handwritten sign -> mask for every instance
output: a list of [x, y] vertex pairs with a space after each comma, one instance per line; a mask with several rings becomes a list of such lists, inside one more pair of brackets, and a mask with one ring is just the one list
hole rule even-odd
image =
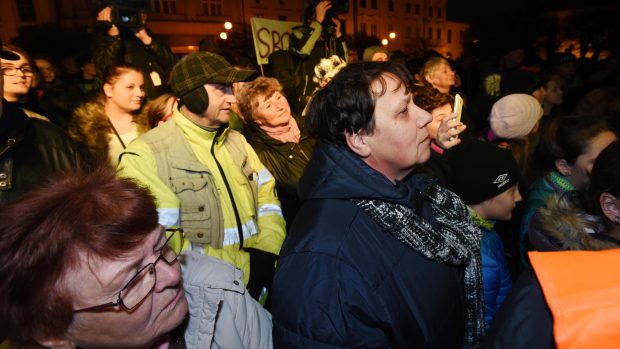
[[288, 50], [293, 29], [294, 28], [303, 24], [300, 22], [296, 22], [280, 21], [253, 17], [251, 20], [251, 25], [255, 51], [257, 59], [257, 64], [268, 64], [268, 56], [273, 52], [279, 50]]

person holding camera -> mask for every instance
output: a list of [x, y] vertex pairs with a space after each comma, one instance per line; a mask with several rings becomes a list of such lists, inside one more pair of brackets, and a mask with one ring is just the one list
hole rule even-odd
[[318, 85], [313, 81], [314, 73], [314, 67], [319, 64], [321, 59], [336, 55], [348, 62], [347, 45], [341, 31], [341, 23], [337, 17], [332, 1], [320, 1], [316, 5], [312, 5], [307, 8], [304, 16], [305, 22], [303, 26], [295, 28], [291, 37], [291, 50], [293, 58], [298, 67], [300, 82], [297, 87], [298, 96], [302, 110]]
[[164, 85], [170, 70], [175, 63], [175, 59], [170, 49], [149, 34], [146, 28], [146, 14], [138, 9], [133, 9], [130, 14], [125, 14], [117, 7], [108, 5], [97, 14], [97, 27], [93, 34], [91, 51], [95, 64], [99, 73], [104, 72], [110, 66], [116, 63], [124, 63], [133, 65], [141, 69], [145, 77], [144, 82], [145, 94], [148, 99], [153, 99], [166, 91]]

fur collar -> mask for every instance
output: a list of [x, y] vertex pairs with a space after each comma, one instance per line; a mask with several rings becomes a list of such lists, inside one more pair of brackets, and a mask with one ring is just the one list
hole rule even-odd
[[617, 242], [615, 244], [612, 238], [606, 238], [606, 231], [603, 225], [597, 217], [588, 214], [576, 205], [574, 195], [569, 194], [560, 196], [554, 195], [550, 196], [546, 203], [546, 207], [540, 208], [539, 213], [540, 225], [542, 232], [558, 242], [562, 250], [600, 250], [620, 247]]
[[[69, 134], [74, 140], [86, 148], [90, 157], [95, 165], [103, 164], [108, 162], [109, 142], [114, 135], [105, 112], [105, 96], [102, 94], [93, 99], [85, 102], [75, 109], [71, 123], [69, 127]], [[141, 112], [134, 116], [134, 121], [137, 125], [137, 130], [140, 135], [150, 130], [146, 114], [146, 108], [142, 108]]]

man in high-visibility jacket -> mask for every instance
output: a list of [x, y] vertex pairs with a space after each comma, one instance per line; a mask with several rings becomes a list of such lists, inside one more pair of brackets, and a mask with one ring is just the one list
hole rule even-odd
[[275, 180], [240, 133], [228, 128], [230, 108], [236, 101], [231, 88], [232, 83], [247, 80], [255, 75], [255, 71], [234, 68], [220, 55], [198, 51], [181, 59], [171, 73], [170, 84], [174, 93], [179, 99], [179, 104], [170, 120], [145, 134], [130, 144], [123, 153], [119, 165], [119, 175], [132, 178], [149, 187], [157, 202], [160, 224], [167, 226], [180, 226], [184, 231], [184, 248], [200, 251], [231, 263], [244, 270], [246, 286], [255, 299], [266, 289], [270, 288], [276, 258], [285, 236], [285, 224], [275, 189]]

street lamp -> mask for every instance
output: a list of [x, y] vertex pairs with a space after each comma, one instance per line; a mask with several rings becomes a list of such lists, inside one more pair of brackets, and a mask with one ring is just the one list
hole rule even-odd
[[227, 31], [228, 30], [232, 29], [232, 23], [228, 21], [224, 23], [224, 27]]
[[395, 39], [396, 35], [396, 33], [394, 32], [390, 32], [389, 34], [389, 38], [391, 39]]
[[387, 46], [389, 42], [388, 39], [382, 39], [381, 43], [382, 43], [383, 46]]
[[226, 32], [221, 32], [219, 36], [222, 40], [226, 40], [228, 37]]

